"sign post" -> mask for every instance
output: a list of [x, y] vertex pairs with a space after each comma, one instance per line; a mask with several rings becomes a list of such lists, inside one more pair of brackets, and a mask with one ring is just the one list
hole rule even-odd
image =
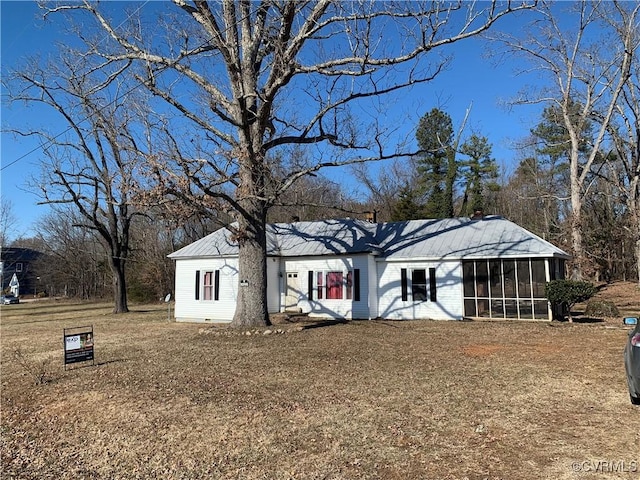
[[92, 365], [95, 365], [94, 352], [94, 340], [93, 325], [87, 326], [67, 328], [63, 329], [64, 364], [65, 371], [67, 364], [88, 361], [92, 361]]
[[171, 320], [171, 306], [170, 302], [171, 298], [171, 293], [170, 293], [165, 296], [164, 301], [168, 306], [168, 322], [172, 321]]

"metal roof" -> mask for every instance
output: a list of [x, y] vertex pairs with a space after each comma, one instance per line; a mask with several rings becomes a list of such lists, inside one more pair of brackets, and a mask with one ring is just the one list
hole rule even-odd
[[[355, 219], [337, 219], [306, 222], [268, 224], [267, 229], [267, 255], [280, 256], [292, 257], [372, 253], [389, 260], [417, 258], [424, 259], [456, 259], [530, 257], [553, 257], [570, 258], [567, 253], [516, 224], [498, 216], [487, 216], [479, 220], [459, 218], [432, 220], [418, 220], [375, 224]], [[172, 259], [185, 258], [237, 256], [238, 248], [229, 229], [223, 228], [169, 255]]]
[[568, 254], [557, 247], [516, 224], [498, 216], [486, 216], [482, 219], [474, 220], [466, 218], [454, 218], [438, 220], [419, 220], [379, 224], [376, 237], [380, 240], [380, 247], [383, 257], [391, 259], [412, 258], [439, 259], [459, 259], [529, 257], [553, 257], [570, 258]]

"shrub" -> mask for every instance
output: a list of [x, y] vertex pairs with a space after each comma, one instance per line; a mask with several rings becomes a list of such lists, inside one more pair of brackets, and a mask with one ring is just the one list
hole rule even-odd
[[545, 289], [545, 295], [552, 304], [562, 304], [566, 305], [568, 313], [568, 317], [569, 323], [573, 321], [571, 313], [572, 307], [576, 304], [590, 299], [597, 291], [594, 285], [588, 282], [568, 280], [554, 280], [546, 284]]
[[585, 315], [595, 317], [615, 317], [619, 316], [619, 310], [613, 302], [607, 300], [593, 299], [587, 303], [585, 311]]
[[52, 378], [51, 371], [51, 367], [52, 359], [49, 357], [38, 360], [34, 358], [25, 356], [21, 348], [14, 349], [13, 359], [23, 368], [23, 371], [31, 377], [35, 385], [41, 385], [50, 382]]

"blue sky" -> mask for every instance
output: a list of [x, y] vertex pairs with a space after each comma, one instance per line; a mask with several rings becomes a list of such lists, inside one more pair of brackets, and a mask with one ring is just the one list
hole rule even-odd
[[[473, 105], [466, 132], [475, 131], [488, 137], [493, 146], [494, 156], [505, 169], [512, 169], [519, 156], [512, 145], [526, 135], [539, 119], [540, 106], [506, 108], [503, 104], [513, 98], [532, 79], [515, 76], [514, 58], [498, 65], [486, 58], [487, 43], [479, 39], [472, 39], [455, 45], [449, 53], [455, 55], [451, 67], [432, 82], [403, 93], [402, 100], [389, 105], [387, 121], [400, 122], [405, 132], [413, 130], [419, 118], [435, 106], [450, 113], [456, 127], [464, 116], [466, 109]], [[1, 59], [3, 76], [33, 55], [55, 55], [55, 43], [64, 39], [60, 25], [53, 21], [43, 22], [38, 17], [38, 9], [35, 2], [1, 1]], [[13, 203], [13, 212], [19, 221], [13, 237], [34, 235], [33, 226], [38, 219], [49, 211], [47, 206], [36, 206], [37, 198], [26, 186], [30, 175], [38, 175], [41, 153], [35, 141], [3, 133], [1, 141], [1, 196]], [[5, 106], [4, 90], [1, 115], [3, 127], [16, 122], [23, 124], [32, 119], [47, 123], [47, 118], [21, 105]], [[335, 181], [345, 181], [345, 171], [323, 171], [324, 175]], [[517, 28], [521, 20], [507, 19], [498, 24], [498, 28]], [[55, 122], [46, 126], [55, 132]], [[351, 185], [350, 191], [357, 190], [357, 185]]]

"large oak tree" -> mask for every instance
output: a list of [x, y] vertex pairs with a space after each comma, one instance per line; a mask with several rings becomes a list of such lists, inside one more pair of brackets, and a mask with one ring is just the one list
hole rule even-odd
[[121, 81], [120, 71], [106, 68], [98, 70], [86, 58], [67, 48], [62, 48], [56, 61], [44, 64], [35, 59], [5, 78], [8, 96], [12, 102], [24, 102], [34, 111], [49, 115], [54, 112], [55, 123], [52, 127], [15, 125], [10, 130], [19, 135], [37, 138], [42, 146], [40, 175], [32, 179], [31, 186], [38, 196], [40, 203], [60, 208], [60, 215], [69, 218], [68, 212], [75, 213], [73, 227], [92, 231], [102, 243], [111, 274], [113, 290], [114, 313], [128, 313], [126, 269], [130, 251], [130, 235], [132, 223], [141, 212], [135, 205], [134, 198], [140, 190], [141, 166], [146, 156], [143, 152], [146, 128], [138, 122], [146, 117], [140, 113], [141, 98], [132, 99], [125, 93], [131, 93], [131, 88]]

